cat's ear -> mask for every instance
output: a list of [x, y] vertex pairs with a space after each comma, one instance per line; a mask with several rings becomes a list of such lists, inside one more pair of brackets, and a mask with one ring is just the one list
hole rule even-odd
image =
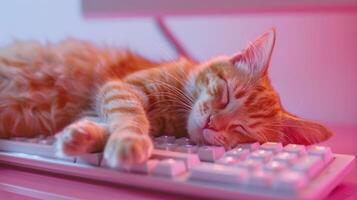
[[275, 42], [276, 33], [273, 27], [271, 30], [264, 33], [259, 37], [244, 50], [236, 54], [231, 57], [231, 62], [238, 68], [252, 75], [257, 77], [265, 75], [267, 72]]
[[288, 144], [288, 143], [308, 145], [320, 142], [328, 139], [333, 135], [332, 132], [325, 127], [317, 123], [294, 116], [288, 113], [284, 113], [282, 116], [282, 124], [281, 124], [283, 128], [282, 133], [283, 131], [283, 136], [282, 140], [284, 144]]

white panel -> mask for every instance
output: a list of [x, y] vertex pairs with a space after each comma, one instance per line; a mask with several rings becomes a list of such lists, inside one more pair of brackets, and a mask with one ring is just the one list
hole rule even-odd
[[270, 11], [313, 10], [329, 10], [352, 9], [356, 10], [357, 2], [354, 0], [324, 0], [320, 1], [302, 0], [252, 0], [190, 0], [108, 0], [83, 0], [83, 5], [82, 7], [84, 15], [89, 16], [131, 16], [144, 15], [148, 16], [155, 15], [178, 15], [187, 14], [191, 15], [206, 14], [222, 14], [233, 13]]

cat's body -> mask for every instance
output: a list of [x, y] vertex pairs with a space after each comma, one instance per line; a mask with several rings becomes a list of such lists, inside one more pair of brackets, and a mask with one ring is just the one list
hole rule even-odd
[[[69, 40], [56, 45], [43, 46], [37, 43], [22, 43], [0, 50], [0, 138], [21, 137], [33, 137], [39, 134], [50, 135], [61, 131], [57, 136], [56, 146], [58, 153], [71, 155], [104, 150], [104, 156], [113, 168], [122, 162], [127, 164], [144, 161], [150, 156], [152, 149], [151, 136], [157, 136], [163, 133], [178, 136], [188, 136], [197, 143], [205, 143], [224, 146], [228, 148], [242, 142], [259, 141], [276, 141], [308, 144], [327, 139], [332, 134], [322, 126], [315, 123], [297, 118], [284, 110], [277, 94], [272, 87], [268, 77], [267, 70], [275, 40], [275, 32], [271, 31], [262, 36], [248, 48], [234, 56], [218, 57], [205, 63], [198, 64], [185, 59], [168, 62], [153, 62], [139, 56], [112, 48], [99, 48], [84, 42]], [[95, 117], [86, 117], [86, 111], [95, 111]]]
[[23, 137], [34, 137], [39, 134], [49, 135], [54, 134], [80, 116], [82, 112], [93, 108], [95, 93], [99, 86], [111, 79], [120, 79], [136, 71], [144, 69], [159, 66], [155, 63], [123, 50], [105, 48], [99, 48], [89, 43], [81, 41], [70, 39], [57, 44], [53, 44], [43, 45], [38, 42], [24, 42], [16, 43], [0, 50], [0, 137], [4, 138], [20, 136]]

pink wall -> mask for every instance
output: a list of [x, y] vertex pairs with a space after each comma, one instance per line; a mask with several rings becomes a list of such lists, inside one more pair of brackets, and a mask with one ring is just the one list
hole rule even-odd
[[[270, 73], [275, 87], [281, 95], [284, 104], [288, 110], [301, 116], [333, 124], [346, 124], [357, 125], [357, 108], [355, 104], [357, 97], [356, 87], [357, 80], [357, 13], [354, 9], [343, 12], [333, 13], [331, 10], [327, 12], [301, 12], [297, 13], [281, 12], [273, 14], [266, 12], [259, 14], [259, 12], [221, 16], [183, 16], [169, 17], [167, 21], [169, 26], [192, 54], [197, 58], [201, 60], [220, 54], [230, 54], [242, 48], [262, 32], [273, 26], [277, 28], [277, 44], [272, 60]], [[0, 3], [0, 45], [8, 44], [14, 39], [34, 39], [44, 41], [58, 41], [66, 37], [71, 36], [92, 41], [101, 44], [108, 44], [131, 48], [151, 58], [158, 59], [170, 59], [176, 57], [175, 53], [165, 39], [162, 38], [153, 20], [148, 17], [132, 18], [84, 18], [81, 12], [81, 1], [75, 0], [47, 1], [48, 0], [26, 1], [13, 0]]]
[[229, 54], [242, 48], [261, 33], [275, 26], [277, 30], [277, 40], [271, 64], [270, 72], [273, 84], [281, 95], [282, 101], [289, 111], [304, 117], [333, 124], [357, 124], [357, 76], [357, 13], [315, 13], [288, 13], [224, 16], [177, 18], [168, 18], [170, 26], [192, 54], [201, 60], [224, 53]]

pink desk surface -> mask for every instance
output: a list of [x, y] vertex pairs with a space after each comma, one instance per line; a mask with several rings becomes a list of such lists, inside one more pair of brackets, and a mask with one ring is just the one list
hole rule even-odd
[[[146, 199], [187, 199], [187, 197], [164, 193], [150, 191], [122, 186], [117, 186], [95, 182], [91, 182], [87, 180], [64, 177], [58, 175], [39, 173], [23, 169], [6, 166], [0, 166], [0, 199], [12, 199], [16, 200], [23, 199], [59, 199], [63, 198], [74, 199]], [[336, 133], [335, 136], [323, 144], [331, 147], [334, 152], [339, 153], [350, 154], [357, 155], [357, 127], [352, 128], [342, 127], [330, 127]], [[355, 167], [339, 186], [334, 189], [329, 195], [327, 200], [344, 199], [352, 200], [357, 199], [357, 168]]]

